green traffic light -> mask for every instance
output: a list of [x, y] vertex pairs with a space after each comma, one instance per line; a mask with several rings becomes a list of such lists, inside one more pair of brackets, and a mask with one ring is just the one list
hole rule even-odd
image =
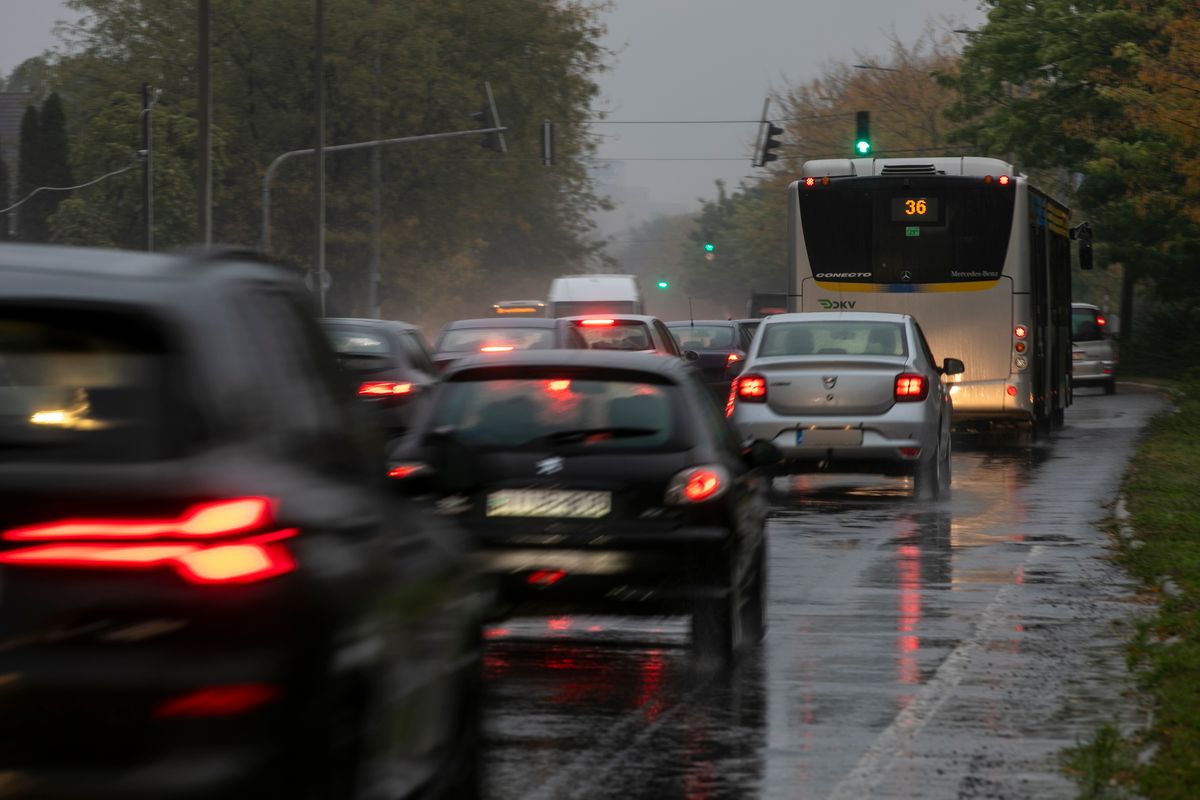
[[871, 145], [869, 141], [865, 140], [859, 140], [856, 144], [856, 150], [863, 155], [870, 153], [871, 149]]
[[707, 252], [715, 252], [715, 244], [707, 242], [704, 245], [704, 250]]
[[669, 288], [669, 283], [666, 279], [657, 281], [657, 287], [660, 289], [665, 289]]

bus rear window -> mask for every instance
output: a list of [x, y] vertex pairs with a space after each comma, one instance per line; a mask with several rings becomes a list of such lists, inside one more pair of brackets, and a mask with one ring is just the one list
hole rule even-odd
[[1001, 276], [1013, 222], [1014, 196], [1012, 188], [986, 184], [974, 179], [950, 178], [900, 181], [896, 179], [851, 178], [833, 181], [827, 186], [799, 189], [799, 208], [807, 254], [814, 279], [831, 282], [905, 284], [949, 283], [994, 280]]
[[186, 424], [180, 409], [172, 407], [172, 399], [179, 396], [170, 375], [173, 360], [160, 330], [144, 319], [120, 313], [38, 308], [0, 309], [0, 459], [23, 462], [131, 462], [162, 459], [177, 455]]

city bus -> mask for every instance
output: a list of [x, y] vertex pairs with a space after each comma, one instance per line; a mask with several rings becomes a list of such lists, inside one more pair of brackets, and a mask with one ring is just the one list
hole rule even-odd
[[1068, 208], [1035, 187], [1003, 160], [975, 157], [818, 159], [804, 164], [801, 177], [789, 186], [789, 308], [796, 311], [863, 310], [908, 313], [917, 319], [939, 364], [945, 356], [962, 359], [966, 373], [947, 377], [953, 401], [956, 429], [1018, 429], [1037, 435], [1062, 424], [1064, 409], [1071, 404], [1071, 258]]

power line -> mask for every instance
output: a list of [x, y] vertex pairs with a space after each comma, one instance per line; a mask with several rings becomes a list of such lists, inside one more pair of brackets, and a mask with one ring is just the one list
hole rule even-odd
[[[657, 124], [661, 125], [682, 124], [759, 124], [762, 120], [754, 119], [735, 119], [681, 120], [611, 120], [598, 118], [596, 119], [586, 119], [582, 121], [589, 124], [618, 124], [643, 125]], [[789, 122], [841, 118], [853, 116], [855, 112], [836, 112], [828, 114], [793, 117], [784, 117], [773, 119], [774, 122]]]
[[0, 214], [7, 213], [16, 209], [25, 203], [37, 194], [44, 191], [66, 192], [89, 187], [109, 178], [122, 174], [131, 170], [139, 164], [139, 159], [134, 159], [129, 165], [105, 174], [92, 180], [78, 185], [67, 187], [38, 187], [23, 198], [7, 208], [0, 209]]

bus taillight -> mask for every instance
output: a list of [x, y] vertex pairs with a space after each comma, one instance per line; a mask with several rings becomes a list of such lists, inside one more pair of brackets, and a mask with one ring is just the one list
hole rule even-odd
[[1028, 333], [1028, 330], [1026, 326], [1021, 324], [1017, 324], [1014, 328], [1013, 332], [1015, 337], [1019, 339], [1025, 339]]

